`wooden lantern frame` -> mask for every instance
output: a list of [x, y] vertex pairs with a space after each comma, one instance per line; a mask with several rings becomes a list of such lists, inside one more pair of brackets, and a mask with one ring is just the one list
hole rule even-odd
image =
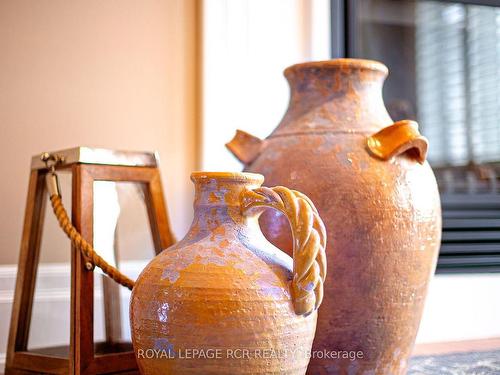
[[[32, 160], [17, 276], [7, 349], [6, 374], [31, 374], [36, 373], [59, 374], [102, 374], [107, 373], [138, 374], [135, 357], [130, 344], [107, 342], [95, 345], [93, 335], [94, 299], [94, 274], [85, 267], [86, 261], [80, 251], [72, 247], [71, 256], [71, 295], [70, 342], [69, 347], [51, 348], [50, 354], [45, 350], [28, 351], [28, 341], [37, 270], [39, 261], [40, 247], [46, 199], [45, 175], [48, 171], [38, 154]], [[72, 223], [81, 234], [91, 245], [93, 241], [93, 181], [133, 182], [143, 184], [145, 201], [156, 254], [173, 244], [175, 239], [171, 233], [158, 166], [158, 159], [156, 153], [114, 151], [110, 150], [79, 147], [51, 153], [63, 161], [57, 165], [57, 170], [69, 170], [72, 175]], [[106, 279], [103, 285], [106, 336], [108, 339], [116, 334], [117, 326], [113, 314], [119, 306], [117, 285]], [[55, 349], [59, 350], [60, 356], [53, 353]]]

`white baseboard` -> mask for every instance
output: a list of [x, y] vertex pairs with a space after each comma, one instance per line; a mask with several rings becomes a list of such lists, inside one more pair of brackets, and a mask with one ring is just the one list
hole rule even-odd
[[495, 337], [500, 337], [500, 303], [498, 298], [500, 294], [500, 274], [464, 274], [436, 275], [431, 282], [422, 320], [417, 338], [417, 343], [426, 343], [471, 340]]

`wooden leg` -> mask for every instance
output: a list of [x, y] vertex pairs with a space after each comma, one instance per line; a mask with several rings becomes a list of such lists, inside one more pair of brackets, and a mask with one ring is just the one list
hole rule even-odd
[[[71, 312], [71, 342], [70, 346], [72, 374], [78, 375], [91, 374], [91, 366], [94, 356], [93, 322], [94, 300], [94, 285], [93, 272], [86, 269], [86, 260], [79, 251], [73, 248], [72, 253]], [[93, 178], [85, 169], [85, 165], [73, 165], [73, 174], [72, 220], [75, 227], [88, 242], [92, 244], [93, 240]]]
[[157, 254], [175, 243], [175, 239], [171, 231], [165, 204], [160, 175], [158, 170], [156, 169], [153, 174], [152, 178], [145, 189], [145, 200], [156, 253]]
[[26, 351], [27, 349], [35, 284], [40, 250], [40, 245], [46, 199], [45, 194], [45, 187], [44, 174], [36, 170], [32, 170], [30, 177], [22, 238], [20, 252], [14, 300], [13, 305], [10, 326], [10, 330], [7, 350], [6, 373], [12, 373], [15, 352]]

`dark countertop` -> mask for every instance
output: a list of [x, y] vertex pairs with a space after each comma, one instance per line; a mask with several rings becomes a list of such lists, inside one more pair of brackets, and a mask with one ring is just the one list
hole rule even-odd
[[432, 355], [416, 356], [411, 358], [408, 375], [496, 375], [500, 374], [500, 349], [491, 351], [477, 352], [467, 352], [447, 354]]

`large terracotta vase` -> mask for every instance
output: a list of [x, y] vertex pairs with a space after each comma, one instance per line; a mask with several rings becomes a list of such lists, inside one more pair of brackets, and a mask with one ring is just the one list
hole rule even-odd
[[[321, 302], [326, 269], [325, 246], [326, 238], [323, 224], [310, 200], [302, 194], [282, 187], [260, 188], [264, 178], [258, 174], [196, 172], [191, 175], [195, 185], [194, 221], [188, 233], [180, 242], [165, 250], [152, 260], [139, 277], [132, 291], [130, 314], [133, 344], [141, 374], [149, 375], [190, 374], [305, 374], [315, 330], [317, 317], [316, 310]], [[258, 215], [266, 206], [278, 210], [287, 217], [294, 236], [293, 259], [270, 244], [263, 236], [258, 223]]]
[[[441, 224], [439, 195], [433, 173], [426, 160], [427, 140], [419, 134], [417, 124], [411, 121], [393, 122], [385, 109], [382, 97], [382, 84], [388, 72], [385, 66], [372, 60], [339, 59], [330, 61], [305, 63], [292, 66], [284, 71], [291, 88], [290, 105], [280, 124], [264, 141], [240, 130], [227, 146], [245, 165], [245, 170], [264, 174], [267, 183], [285, 185], [304, 192], [314, 201], [326, 225], [329, 242], [327, 249], [329, 269], [323, 306], [318, 319], [318, 327], [313, 349], [318, 354], [312, 357], [308, 374], [403, 374], [416, 337], [429, 281], [434, 272], [440, 241]], [[266, 237], [280, 248], [292, 249], [289, 231], [279, 214], [270, 213], [263, 216], [261, 222]], [[325, 356], [322, 351], [349, 351], [349, 358], [345, 352]]]

